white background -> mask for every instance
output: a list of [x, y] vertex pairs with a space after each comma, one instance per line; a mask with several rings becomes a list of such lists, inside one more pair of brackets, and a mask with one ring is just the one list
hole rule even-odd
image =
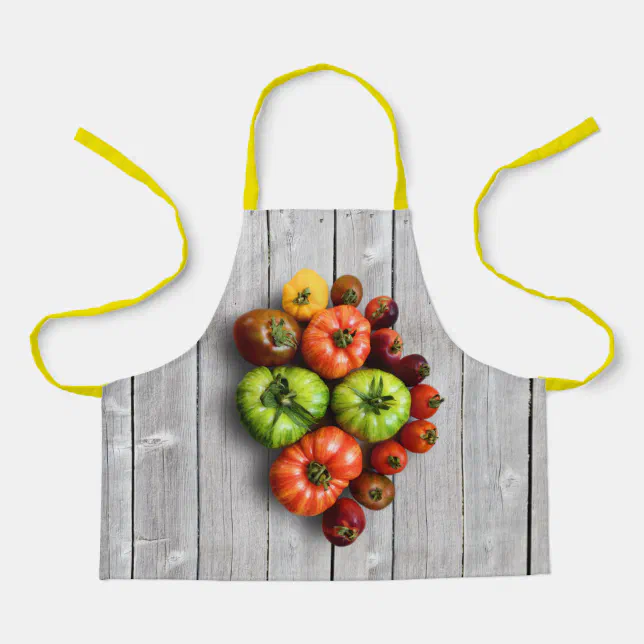
[[[642, 571], [642, 392], [636, 368], [642, 361], [642, 148], [642, 16], [639, 2], [363, 2], [3, 2], [0, 18], [1, 89], [0, 154], [2, 221], [2, 446], [1, 451], [3, 628], [9, 641], [127, 642], [214, 641], [242, 637], [358, 641], [373, 637], [401, 642], [414, 634], [433, 641], [541, 641], [554, 638], [634, 640], [640, 623], [636, 595]], [[101, 445], [99, 400], [68, 395], [48, 385], [31, 364], [27, 336], [42, 314], [136, 295], [176, 269], [180, 245], [169, 208], [141, 186], [72, 140], [78, 125], [95, 132], [145, 168], [179, 204], [191, 244], [190, 266], [181, 279], [142, 307], [106, 317], [54, 324], [43, 335], [44, 352], [54, 374], [65, 383], [95, 384], [152, 369], [190, 348], [204, 331], [226, 284], [240, 230], [245, 148], [251, 114], [259, 92], [274, 76], [316, 62], [329, 62], [364, 76], [390, 100], [399, 120], [409, 195], [424, 274], [443, 323], [454, 340], [472, 356], [515, 374], [583, 377], [602, 361], [607, 347], [604, 333], [569, 307], [537, 300], [500, 282], [480, 265], [473, 247], [472, 204], [492, 171], [594, 115], [603, 131], [558, 158], [506, 175], [482, 210], [484, 247], [491, 262], [508, 274], [545, 292], [575, 296], [607, 319], [617, 334], [617, 360], [606, 374], [585, 388], [548, 396], [553, 575], [548, 577], [351, 584], [104, 583], [98, 580]], [[272, 95], [260, 120], [259, 161], [262, 207], [391, 208], [395, 177], [391, 137], [386, 117], [370, 96], [349, 79], [320, 73], [294, 82]]]

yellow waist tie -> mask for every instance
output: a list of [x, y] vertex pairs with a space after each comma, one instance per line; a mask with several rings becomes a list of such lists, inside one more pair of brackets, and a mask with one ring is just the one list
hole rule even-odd
[[542, 147], [534, 150], [514, 161], [496, 170], [484, 188], [474, 206], [474, 226], [475, 242], [478, 255], [484, 266], [498, 277], [513, 286], [526, 292], [544, 299], [567, 302], [591, 319], [605, 330], [609, 338], [609, 349], [607, 357], [602, 365], [590, 374], [582, 381], [558, 378], [545, 377], [547, 390], [562, 390], [580, 387], [593, 379], [600, 373], [612, 362], [614, 355], [614, 335], [612, 329], [596, 314], [583, 304], [573, 298], [548, 295], [524, 286], [517, 281], [499, 272], [484, 259], [479, 237], [479, 230], [480, 226], [478, 209], [498, 175], [504, 170], [520, 167], [547, 158], [567, 149], [599, 130], [598, 126], [593, 118], [589, 118], [571, 130]]
[[80, 128], [74, 139], [111, 163], [130, 176], [146, 185], [153, 193], [160, 197], [172, 207], [175, 213], [176, 223], [183, 241], [181, 262], [175, 273], [164, 279], [155, 286], [135, 298], [110, 302], [97, 307], [51, 314], [43, 318], [35, 327], [30, 336], [31, 347], [33, 358], [38, 368], [49, 382], [62, 390], [81, 395], [101, 397], [103, 386], [71, 386], [59, 384], [51, 375], [44, 364], [39, 348], [38, 337], [41, 329], [48, 320], [63, 318], [94, 316], [129, 307], [141, 302], [160, 290], [179, 275], [186, 265], [188, 256], [188, 243], [177, 208], [171, 199], [147, 173], [107, 143], [85, 130]]

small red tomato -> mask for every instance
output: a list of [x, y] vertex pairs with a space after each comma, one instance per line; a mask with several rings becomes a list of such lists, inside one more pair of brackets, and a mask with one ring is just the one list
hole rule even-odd
[[408, 459], [407, 453], [404, 447], [399, 443], [393, 440], [388, 440], [383, 442], [376, 444], [371, 453], [371, 464], [379, 473], [392, 475], [401, 472], [406, 467]]
[[371, 327], [374, 331], [378, 329], [392, 327], [398, 319], [398, 307], [395, 301], [390, 296], [379, 296], [368, 303], [365, 310], [365, 316], [371, 324]]
[[363, 296], [363, 288], [361, 282], [357, 277], [350, 275], [345, 275], [338, 278], [334, 283], [331, 290], [331, 299], [335, 307], [343, 304], [357, 307], [361, 301]]
[[422, 419], [426, 419], [432, 417], [437, 411], [440, 406], [444, 401], [437, 390], [429, 385], [423, 384], [419, 384], [411, 389], [411, 406], [410, 415], [415, 418]]
[[401, 359], [397, 365], [395, 375], [403, 381], [407, 387], [412, 387], [418, 384], [428, 376], [430, 372], [430, 367], [425, 358], [418, 354], [410, 354]]
[[350, 482], [350, 490], [355, 499], [362, 505], [371, 510], [377, 511], [386, 508], [394, 500], [395, 490], [393, 482], [387, 477], [383, 475], [372, 471], [364, 470], [360, 476]]
[[415, 420], [405, 425], [400, 432], [399, 439], [402, 445], [409, 451], [415, 453], [424, 453], [430, 450], [434, 445], [438, 438], [438, 433], [435, 425], [425, 420]]
[[337, 546], [343, 547], [353, 544], [366, 527], [366, 520], [364, 512], [357, 502], [348, 498], [340, 498], [334, 505], [323, 513], [322, 525], [324, 534], [328, 541]]
[[370, 337], [371, 349], [368, 360], [370, 365], [384, 370], [393, 371], [400, 362], [402, 357], [403, 347], [403, 342], [401, 336], [395, 331], [391, 329], [380, 329], [373, 332]]

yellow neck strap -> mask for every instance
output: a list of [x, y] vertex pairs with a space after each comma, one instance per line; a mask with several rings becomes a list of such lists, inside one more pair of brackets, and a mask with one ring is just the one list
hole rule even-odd
[[392, 109], [382, 95], [366, 81], [353, 73], [337, 67], [325, 64], [318, 64], [309, 67], [297, 70], [278, 77], [266, 86], [259, 97], [251, 122], [247, 156], [246, 175], [243, 206], [245, 210], [256, 210], [258, 205], [259, 187], [257, 176], [255, 154], [255, 124], [263, 103], [268, 94], [275, 88], [294, 78], [319, 71], [332, 71], [345, 76], [351, 77], [361, 84], [377, 101], [387, 114], [392, 128], [393, 134], [397, 172], [397, 179], [394, 197], [394, 210], [408, 209], [405, 174], [399, 147], [399, 141], [395, 119]]
[[188, 243], [177, 208], [171, 199], [147, 173], [111, 146], [92, 134], [81, 128], [74, 139], [111, 163], [130, 176], [146, 185], [151, 191], [169, 204], [174, 210], [176, 222], [183, 242], [181, 263], [175, 273], [164, 279], [155, 286], [137, 297], [130, 299], [111, 302], [97, 307], [51, 314], [43, 318], [35, 327], [31, 334], [30, 339], [32, 354], [37, 367], [51, 384], [61, 389], [75, 394], [98, 397], [102, 396], [102, 386], [69, 386], [60, 384], [51, 376], [44, 363], [39, 349], [38, 338], [41, 329], [47, 321], [60, 318], [94, 316], [129, 307], [141, 302], [160, 290], [179, 275], [187, 263], [188, 251]]
[[567, 149], [599, 130], [598, 126], [593, 118], [589, 118], [571, 130], [542, 147], [534, 150], [514, 161], [497, 169], [489, 180], [476, 202], [474, 208], [474, 230], [476, 249], [479, 257], [484, 266], [498, 277], [511, 285], [535, 296], [545, 299], [566, 302], [570, 304], [604, 329], [608, 335], [609, 341], [609, 349], [607, 357], [602, 365], [590, 374], [583, 381], [545, 377], [547, 390], [563, 390], [579, 387], [587, 383], [598, 375], [612, 362], [614, 355], [614, 335], [612, 329], [594, 312], [578, 301], [572, 298], [547, 295], [538, 291], [524, 286], [517, 281], [499, 272], [484, 259], [479, 237], [479, 206], [501, 171], [519, 167], [547, 158]]

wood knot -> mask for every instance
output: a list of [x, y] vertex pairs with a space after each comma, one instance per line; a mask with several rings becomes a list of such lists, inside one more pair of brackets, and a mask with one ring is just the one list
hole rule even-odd
[[499, 476], [499, 484], [500, 488], [504, 491], [511, 492], [520, 487], [522, 480], [521, 476], [515, 472], [510, 470], [503, 473]]
[[157, 434], [148, 436], [139, 440], [138, 445], [143, 448], [148, 449], [157, 449], [165, 446], [172, 443], [172, 436], [165, 434]]
[[376, 259], [377, 255], [377, 253], [375, 249], [371, 248], [366, 248], [363, 254], [363, 258], [367, 263], [371, 263], [372, 262]]
[[175, 565], [180, 562], [184, 559], [184, 553], [180, 551], [174, 551], [169, 553], [167, 557], [167, 562], [170, 566]]

